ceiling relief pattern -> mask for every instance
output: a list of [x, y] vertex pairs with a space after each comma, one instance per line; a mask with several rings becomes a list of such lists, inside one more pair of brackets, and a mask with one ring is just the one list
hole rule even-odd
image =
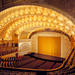
[[65, 16], [58, 12], [52, 9], [47, 8], [39, 6], [33, 5], [24, 5], [22, 6], [18, 6], [10, 8], [7, 9], [1, 12], [0, 13], [0, 34], [2, 37], [3, 38], [6, 40], [12, 40], [12, 34], [17, 34], [19, 37], [19, 34], [23, 32], [23, 31], [30, 32], [35, 29], [40, 28], [48, 28], [56, 30], [62, 31], [69, 35], [69, 36], [74, 35], [75, 35], [75, 27], [74, 23]]

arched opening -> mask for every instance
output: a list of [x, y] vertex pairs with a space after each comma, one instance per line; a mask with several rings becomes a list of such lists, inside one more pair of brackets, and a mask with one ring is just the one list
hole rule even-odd
[[[43, 28], [48, 28], [53, 31], [57, 31], [61, 33], [60, 34], [64, 33], [64, 34], [70, 38], [70, 37], [75, 35], [75, 26], [73, 22], [67, 17], [61, 13], [60, 13], [57, 11], [53, 9], [45, 7], [40, 5], [41, 6], [35, 5], [23, 5], [21, 6], [17, 6], [9, 8], [5, 10], [0, 13], [0, 21], [1, 19], [0, 24], [0, 30], [1, 28], [0, 33], [0, 39], [7, 40], [12, 40], [16, 41], [17, 39], [17, 43], [21, 43], [18, 41], [21, 41], [21, 37], [20, 39], [21, 35], [23, 37], [27, 37], [24, 39], [27, 43], [27, 41], [29, 42], [33, 42], [29, 39], [27, 39], [31, 33], [32, 32], [35, 30], [42, 28], [45, 29]], [[67, 48], [69, 51], [71, 47], [70, 43], [69, 46], [70, 48], [69, 49]], [[23, 34], [23, 32], [24, 31], [27, 33]], [[22, 54], [20, 53], [21, 51], [21, 50], [18, 51], [20, 51], [19, 53]], [[27, 44], [26, 47], [28, 47]]]

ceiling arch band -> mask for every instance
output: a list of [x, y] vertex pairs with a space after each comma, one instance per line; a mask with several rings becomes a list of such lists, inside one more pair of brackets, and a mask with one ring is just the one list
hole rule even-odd
[[43, 32], [54, 32], [62, 34], [68, 37], [69, 41], [71, 39], [70, 36], [65, 33], [61, 31], [55, 30], [53, 28], [53, 30], [49, 28], [38, 28], [40, 29], [36, 29], [29, 33], [27, 37], [29, 39], [31, 39], [32, 36], [38, 33]]
[[[60, 13], [56, 11], [55, 10], [40, 6], [32, 5], [24, 5], [22, 6], [18, 6], [10, 8], [7, 9], [1, 12], [0, 13], [0, 35], [4, 35], [3, 38], [7, 40], [10, 40], [12, 36], [12, 34], [10, 33], [14, 32], [12, 33], [17, 34], [19, 35], [22, 31], [26, 30], [30, 30], [31, 31], [36, 28], [45, 27], [49, 27], [51, 29], [62, 31], [69, 35], [69, 36], [74, 35], [75, 35], [75, 27], [74, 23], [65, 16]], [[5, 32], [4, 33], [4, 34], [1, 33]], [[9, 39], [7, 38], [10, 37]]]

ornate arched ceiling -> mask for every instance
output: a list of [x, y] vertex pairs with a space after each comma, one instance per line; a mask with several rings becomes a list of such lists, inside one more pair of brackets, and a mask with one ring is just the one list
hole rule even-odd
[[22, 31], [26, 31], [35, 29], [40, 28], [48, 28], [56, 30], [62, 31], [69, 35], [69, 36], [74, 35], [75, 35], [75, 26], [73, 22], [65, 16], [58, 12], [52, 9], [47, 8], [39, 6], [33, 5], [25, 5], [21, 6], [18, 6], [10, 8], [7, 9], [1, 12], [0, 13], [0, 37], [1, 37], [8, 40], [12, 39], [12, 34], [17, 34], [19, 35]]

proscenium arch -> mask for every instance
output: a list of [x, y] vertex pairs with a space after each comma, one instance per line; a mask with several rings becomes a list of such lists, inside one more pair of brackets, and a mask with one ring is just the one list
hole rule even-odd
[[42, 28], [34, 30], [28, 34], [27, 38], [30, 39], [31, 39], [32, 36], [38, 33], [43, 32], [54, 32], [62, 34], [68, 37], [69, 41], [70, 40], [70, 36], [65, 33], [61, 31], [55, 30], [54, 29], [52, 30], [49, 28]]
[[[40, 29], [40, 26], [44, 27], [48, 27], [53, 28], [57, 30], [60, 30], [68, 34], [69, 36], [74, 35], [75, 35], [75, 26], [73, 22], [62, 14], [52, 9], [47, 8], [42, 6], [32, 5], [21, 5], [23, 6], [18, 6], [10, 8], [9, 8], [5, 10], [0, 13], [0, 21], [1, 19], [0, 23], [0, 27], [1, 31], [0, 29], [0, 35], [2, 31], [3, 32], [4, 29], [5, 31], [4, 30], [5, 35], [4, 38], [7, 39], [10, 35], [11, 37], [11, 31], [12, 33], [15, 29], [16, 31], [13, 33], [18, 32], [18, 33], [20, 32], [27, 29], [32, 29], [30, 28], [34, 29], [31, 27], [35, 27], [34, 28], [38, 26]], [[3, 18], [3, 19], [1, 18], [2, 16]], [[37, 26], [36, 24], [37, 22]], [[18, 30], [17, 28], [18, 26]]]

